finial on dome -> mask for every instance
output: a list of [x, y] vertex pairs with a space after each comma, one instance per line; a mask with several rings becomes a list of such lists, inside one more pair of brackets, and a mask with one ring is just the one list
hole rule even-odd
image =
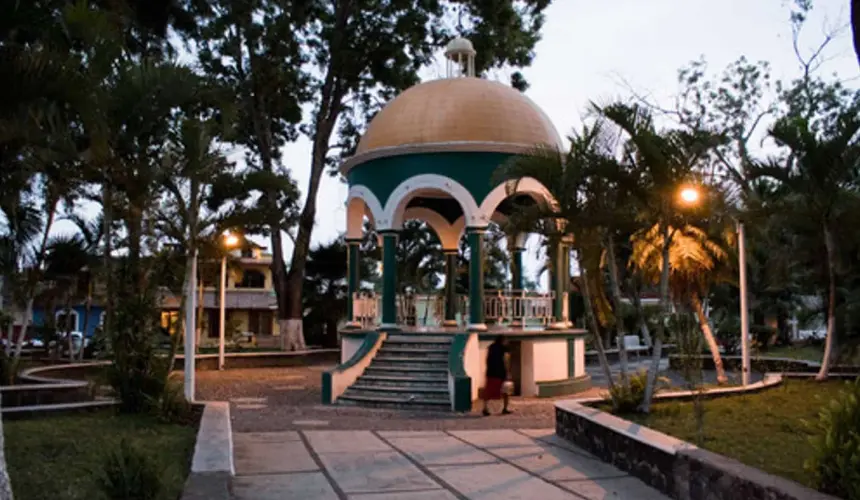
[[475, 77], [475, 58], [476, 52], [473, 45], [470, 40], [462, 37], [457, 37], [449, 42], [446, 47], [445, 54], [447, 61], [447, 75], [449, 78], [461, 76], [471, 77]]

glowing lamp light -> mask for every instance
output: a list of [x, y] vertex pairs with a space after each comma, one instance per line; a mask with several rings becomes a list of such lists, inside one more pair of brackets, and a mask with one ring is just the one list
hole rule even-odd
[[691, 187], [687, 187], [682, 189], [680, 193], [680, 197], [682, 201], [686, 204], [694, 204], [698, 202], [700, 197], [700, 192], [696, 189]]
[[239, 237], [229, 232], [225, 232], [224, 235], [224, 242], [227, 247], [232, 247], [238, 245], [239, 241]]

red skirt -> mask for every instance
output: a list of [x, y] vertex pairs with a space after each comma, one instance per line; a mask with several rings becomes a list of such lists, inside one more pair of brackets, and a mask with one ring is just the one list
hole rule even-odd
[[483, 393], [483, 400], [494, 400], [502, 398], [502, 387], [504, 382], [504, 378], [497, 378], [487, 377]]

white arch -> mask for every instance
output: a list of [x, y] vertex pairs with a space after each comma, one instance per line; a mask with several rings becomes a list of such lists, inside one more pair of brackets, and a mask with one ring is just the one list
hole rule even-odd
[[441, 191], [449, 195], [457, 201], [464, 213], [467, 226], [486, 226], [487, 218], [480, 209], [472, 196], [466, 188], [456, 181], [447, 177], [436, 174], [422, 174], [408, 179], [396, 187], [389, 197], [385, 207], [384, 217], [379, 221], [379, 229], [401, 229], [404, 211], [408, 202], [423, 190]]
[[460, 233], [459, 229], [447, 221], [443, 216], [432, 210], [424, 207], [412, 207], [406, 209], [403, 215], [403, 221], [411, 219], [417, 219], [426, 222], [435, 232], [441, 243], [443, 250], [454, 250], [458, 249]]
[[368, 187], [361, 185], [350, 186], [346, 204], [347, 222], [347, 232], [346, 237], [349, 239], [358, 239], [363, 237], [363, 219], [366, 214], [370, 218], [375, 226], [381, 223], [381, 219], [384, 213], [382, 206], [375, 194]]
[[500, 204], [507, 198], [516, 194], [525, 194], [529, 195], [539, 202], [543, 202], [553, 206], [557, 206], [557, 202], [547, 188], [534, 178], [530, 177], [525, 177], [518, 180], [513, 180], [507, 181], [495, 187], [485, 198], [481, 204], [480, 209], [483, 213], [493, 215]]
[[[80, 320], [78, 312], [74, 309], [68, 309], [69, 316], [74, 315], [74, 326], [71, 331], [79, 331]], [[67, 311], [64, 308], [59, 310], [55, 311], [55, 325], [59, 319], [61, 315], [65, 315]], [[63, 332], [65, 332], [66, 325], [63, 325]]]

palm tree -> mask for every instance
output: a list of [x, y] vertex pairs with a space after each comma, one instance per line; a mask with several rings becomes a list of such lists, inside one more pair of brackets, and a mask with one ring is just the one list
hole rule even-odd
[[590, 168], [600, 131], [594, 128], [585, 127], [581, 134], [576, 134], [571, 138], [573, 145], [568, 153], [564, 154], [552, 148], [538, 146], [528, 154], [512, 158], [498, 169], [493, 182], [508, 182], [508, 191], [512, 194], [516, 191], [517, 183], [523, 178], [533, 178], [542, 184], [553, 196], [555, 203], [518, 207], [509, 219], [508, 224], [512, 230], [543, 233], [550, 244], [564, 236], [572, 236], [583, 277], [583, 292], [587, 318], [602, 369], [610, 387], [615, 388], [595, 312], [593, 290], [589, 283], [592, 278], [601, 274], [595, 270], [595, 259], [599, 270], [599, 260], [587, 256], [601, 255], [600, 236], [587, 216], [586, 199], [583, 195], [590, 173]]
[[661, 241], [660, 307], [663, 316], [658, 324], [644, 398], [639, 410], [648, 413], [656, 384], [664, 337], [666, 320], [670, 314], [669, 275], [671, 242], [677, 227], [681, 227], [677, 222], [679, 215], [675, 206], [677, 189], [692, 178], [697, 170], [708, 171], [703, 164], [709, 161], [711, 151], [721, 139], [706, 131], [671, 130], [658, 132], [649, 111], [637, 105], [617, 103], [602, 107], [594, 106], [600, 114], [616, 126], [625, 137], [621, 153], [621, 163], [625, 168], [612, 175], [612, 179], [624, 185], [644, 227], [654, 226]]
[[859, 190], [860, 175], [860, 92], [847, 102], [834, 112], [816, 120], [796, 115], [789, 115], [778, 120], [769, 133], [779, 144], [791, 151], [785, 161], [773, 161], [765, 165], [757, 165], [752, 169], [753, 175], [770, 177], [783, 184], [792, 195], [789, 199], [794, 201], [793, 210], [801, 209], [806, 219], [816, 223], [818, 239], [824, 250], [827, 316], [825, 349], [817, 380], [826, 380], [836, 349], [836, 321], [839, 242], [837, 237], [839, 220], [856, 211], [860, 204]]
[[[728, 254], [719, 241], [713, 239], [703, 230], [692, 225], [687, 225], [677, 230], [671, 229], [674, 234], [670, 245], [669, 270], [670, 293], [675, 301], [684, 302], [691, 307], [696, 315], [702, 332], [711, 352], [717, 374], [718, 383], [723, 384], [728, 381], [726, 376], [718, 346], [703, 306], [702, 297], [707, 297], [710, 284], [714, 282], [718, 273], [727, 266]], [[653, 283], [657, 283], [662, 272], [661, 240], [658, 227], [654, 226], [649, 230], [634, 237], [632, 263]]]

